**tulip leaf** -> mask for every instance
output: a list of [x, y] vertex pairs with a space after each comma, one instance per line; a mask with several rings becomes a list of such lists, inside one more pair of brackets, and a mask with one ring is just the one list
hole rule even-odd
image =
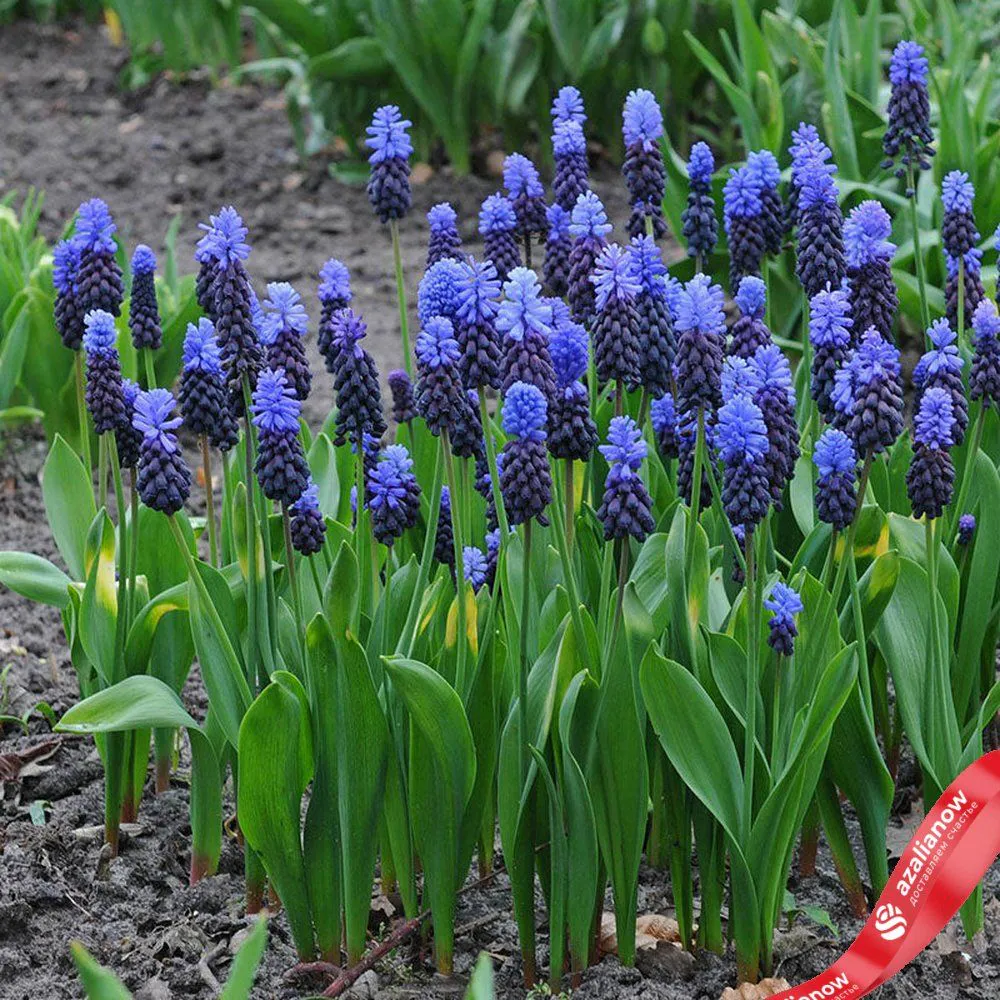
[[93, 488], [82, 462], [62, 436], [57, 434], [42, 469], [41, 480], [47, 519], [57, 547], [73, 579], [81, 582], [87, 575], [84, 558], [87, 537], [97, 512], [93, 497]]
[[70, 600], [68, 590], [72, 582], [65, 573], [46, 559], [31, 553], [19, 552], [0, 552], [0, 583], [17, 593], [33, 601], [64, 609], [68, 606]]

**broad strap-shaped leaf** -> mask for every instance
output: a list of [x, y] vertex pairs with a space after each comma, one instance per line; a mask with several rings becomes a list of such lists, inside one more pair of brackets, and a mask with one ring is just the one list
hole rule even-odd
[[62, 609], [67, 607], [70, 601], [68, 590], [72, 582], [65, 573], [46, 559], [31, 553], [8, 551], [0, 553], [0, 583], [17, 593], [33, 601], [53, 606]]
[[313, 773], [312, 737], [306, 693], [296, 677], [280, 670], [245, 713], [241, 727], [238, 746], [240, 774], [238, 793], [238, 811], [241, 828], [248, 842], [260, 856], [284, 906], [299, 957], [306, 962], [316, 954], [301, 843], [300, 816], [302, 796]]
[[410, 715], [409, 799], [416, 849], [424, 864], [425, 891], [429, 901], [435, 933], [435, 949], [439, 971], [450, 972], [453, 945], [456, 891], [465, 874], [458, 870], [462, 819], [475, 784], [476, 756], [471, 730], [460, 698], [443, 677], [425, 664], [412, 660], [390, 658], [385, 660], [385, 668]]
[[93, 488], [82, 462], [62, 436], [57, 434], [42, 470], [41, 478], [44, 504], [49, 525], [58, 549], [73, 579], [79, 581], [87, 578], [84, 557], [87, 536], [97, 513], [93, 497]]
[[106, 686], [121, 678], [116, 677], [118, 652], [116, 646], [118, 603], [115, 558], [115, 526], [103, 508], [95, 518], [88, 536], [87, 551], [94, 553], [89, 562], [79, 620], [81, 642], [88, 658]]
[[191, 799], [190, 803], [193, 845], [192, 862], [192, 881], [216, 870], [221, 849], [222, 795], [218, 759], [209, 738], [184, 708], [176, 693], [156, 678], [143, 675], [124, 679], [120, 683], [97, 692], [69, 709], [56, 726], [57, 731], [84, 734], [125, 732], [156, 727], [185, 728], [189, 734], [192, 756]]
[[218, 1000], [249, 1000], [255, 977], [267, 945], [267, 917], [262, 914], [255, 922], [252, 930], [240, 946], [234, 958], [226, 984]]
[[132, 995], [112, 971], [99, 964], [79, 941], [70, 942], [71, 954], [88, 1000], [132, 1000]]

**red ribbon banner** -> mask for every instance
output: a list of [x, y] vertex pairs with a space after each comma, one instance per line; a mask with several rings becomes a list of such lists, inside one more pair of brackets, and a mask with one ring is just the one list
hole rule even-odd
[[873, 912], [854, 943], [828, 970], [803, 984], [775, 995], [773, 1000], [858, 1000], [888, 980], [919, 954], [948, 923], [975, 888], [1000, 852], [1000, 750], [984, 755], [964, 771], [934, 805], [905, 850]]

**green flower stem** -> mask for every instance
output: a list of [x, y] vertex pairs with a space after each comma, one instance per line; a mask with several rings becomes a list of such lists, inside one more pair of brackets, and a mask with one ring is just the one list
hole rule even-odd
[[753, 815], [755, 755], [756, 701], [758, 681], [758, 663], [759, 627], [758, 620], [760, 595], [757, 591], [756, 571], [753, 533], [748, 533], [746, 540], [746, 571], [747, 647], [748, 667], [746, 677], [745, 728], [744, 755], [743, 842], [748, 844]]
[[452, 528], [455, 563], [455, 586], [457, 603], [456, 670], [455, 688], [464, 701], [466, 690], [467, 654], [466, 593], [466, 582], [464, 572], [464, 518], [460, 516], [463, 509], [464, 498], [458, 486], [451, 449], [449, 434], [447, 428], [442, 428], [441, 441], [451, 501]]
[[917, 202], [916, 180], [911, 154], [910, 161], [907, 167], [907, 180], [908, 190], [913, 192], [909, 198], [915, 262], [921, 306], [921, 319], [925, 332], [930, 326], [930, 317], [924, 272], [924, 265], [920, 242], [920, 235]]
[[138, 567], [139, 511], [139, 498], [137, 482], [137, 470], [134, 466], [130, 471], [129, 481], [130, 485], [129, 493], [130, 517], [128, 579], [129, 611], [129, 622], [133, 621], [136, 608], [136, 579]]
[[487, 408], [485, 390], [481, 385], [478, 389], [480, 415], [486, 443], [488, 465], [491, 482], [491, 490], [500, 532], [500, 540], [501, 550], [505, 545], [510, 530], [505, 507], [503, 503], [497, 468], [497, 459], [496, 444], [492, 431]]
[[957, 310], [957, 342], [959, 346], [964, 345], [965, 319], [965, 262], [964, 257], [960, 257], [958, 263], [958, 287]]
[[625, 587], [628, 579], [629, 561], [629, 548], [628, 539], [620, 539], [616, 541], [618, 561], [618, 575], [614, 615], [603, 662], [608, 663], [614, 652], [623, 616], [623, 600]]
[[527, 781], [531, 756], [528, 713], [528, 619], [530, 612], [530, 568], [532, 537], [532, 521], [530, 517], [524, 524], [521, 619], [519, 623], [519, 661], [518, 682], [519, 722], [521, 739], [520, 756], [522, 783]]
[[[600, 676], [599, 665], [591, 664], [589, 649], [580, 611], [580, 600], [572, 556], [572, 543], [569, 529], [563, 522], [563, 512], [559, 503], [555, 501], [552, 505], [553, 516], [555, 520], [554, 533], [570, 605], [571, 618], [578, 642], [585, 664], [595, 678]], [[568, 479], [567, 488], [570, 497], [573, 486], [572, 473], [572, 460], [564, 460]], [[570, 498], [564, 498], [568, 516], [572, 515], [572, 504]]]
[[200, 440], [206, 499], [206, 517], [209, 537], [210, 563], [214, 568], [218, 568], [218, 548], [216, 530], [216, 522], [214, 510], [214, 487], [212, 477], [212, 467], [209, 443], [206, 435], [201, 435]]
[[824, 589], [829, 589], [838, 535], [838, 530], [832, 529], [830, 541], [821, 574], [820, 581]]
[[303, 657], [305, 654], [305, 622], [303, 616], [303, 609], [295, 562], [295, 550], [292, 542], [291, 529], [291, 521], [287, 505], [282, 504], [281, 516], [282, 516], [286, 563], [286, 569], [293, 601], [293, 605], [299, 634], [302, 641]]
[[704, 473], [709, 483], [713, 498], [713, 502], [725, 526], [728, 540], [733, 550], [737, 562], [744, 574], [746, 570], [746, 563], [743, 551], [736, 538], [731, 522], [726, 514], [716, 476], [711, 462], [706, 462], [704, 469]]
[[88, 481], [93, 481], [93, 465], [88, 418], [85, 400], [85, 382], [83, 356], [82, 350], [76, 350], [74, 354], [74, 367], [77, 402], [77, 410], [81, 447], [84, 464], [88, 474]]
[[323, 585], [320, 578], [315, 559], [311, 556], [305, 558], [305, 561], [309, 567], [313, 584], [316, 591], [318, 600], [321, 606], [323, 601]]
[[412, 379], [413, 373], [410, 346], [406, 295], [398, 227], [397, 220], [391, 220], [389, 224], [392, 244], [394, 268], [397, 288], [397, 297], [399, 310], [401, 338], [405, 370]]
[[949, 540], [949, 547], [953, 546], [957, 537], [959, 520], [964, 511], [964, 507], [967, 500], [972, 477], [972, 472], [976, 463], [983, 435], [987, 410], [982, 404], [974, 426], [972, 438], [967, 453], [961, 481], [956, 500], [951, 506], [951, 512], [946, 522], [946, 531], [945, 538]]
[[107, 439], [108, 435], [100, 435], [98, 441], [98, 469], [97, 502], [98, 509], [107, 506], [107, 470], [108, 466]]
[[686, 538], [685, 565], [686, 569], [685, 576], [689, 580], [692, 570], [694, 551], [694, 541], [700, 514], [701, 484], [705, 444], [705, 421], [704, 408], [699, 406], [697, 421], [697, 427], [693, 465], [693, 474], [691, 484], [691, 496], [689, 526]]
[[362, 440], [360, 435], [356, 443], [355, 464], [356, 513], [355, 548], [358, 567], [362, 582], [361, 598], [357, 606], [358, 620], [352, 624], [356, 634], [360, 636], [360, 617], [362, 610], [367, 611], [373, 620], [375, 599], [374, 595], [375, 581], [370, 570], [371, 560], [370, 550], [374, 544], [370, 526], [370, 515], [365, 502], [365, 484], [364, 453]]
[[777, 760], [779, 744], [779, 725], [781, 696], [783, 656], [777, 652], [775, 662], [775, 671], [772, 704], [772, 715], [770, 763], [773, 771]]
[[927, 652], [927, 677], [933, 677], [936, 663], [939, 656], [939, 628], [937, 595], [938, 591], [938, 546], [935, 535], [935, 519], [926, 518], [925, 523], [925, 534], [928, 588], [930, 607], [929, 629], [930, 635]]
[[412, 657], [415, 643], [417, 619], [424, 594], [430, 575], [439, 513], [443, 463], [441, 450], [437, 448], [432, 489], [428, 495], [430, 503], [428, 517], [425, 527], [424, 542], [418, 572], [418, 576], [405, 623], [396, 647], [396, 654]]
[[147, 391], [151, 390], [157, 387], [156, 377], [153, 360], [153, 353], [151, 348], [145, 346], [142, 351], [147, 387]]
[[572, 552], [573, 546], [575, 523], [575, 500], [574, 459], [565, 459], [564, 464], [564, 494], [565, 516], [564, 533], [568, 551]]
[[263, 676], [261, 653], [259, 643], [259, 586], [256, 547], [257, 528], [256, 523], [256, 509], [253, 496], [255, 490], [254, 455], [251, 416], [251, 394], [248, 377], [244, 376], [242, 382], [245, 415], [244, 430], [246, 493], [246, 546], [248, 571], [247, 586], [248, 631], [247, 654], [248, 679], [252, 690], [262, 690], [267, 679]]
[[875, 716], [870, 671], [867, 656], [867, 637], [865, 631], [856, 563], [852, 553], [848, 561], [849, 580], [855, 638], [857, 643], [859, 666], [859, 679], [863, 701], [873, 732], [875, 728]]

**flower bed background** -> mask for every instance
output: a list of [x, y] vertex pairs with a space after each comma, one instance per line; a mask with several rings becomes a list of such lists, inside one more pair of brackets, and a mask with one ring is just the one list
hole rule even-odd
[[617, 219], [616, 218], [616, 223], [617, 221], [619, 225], [621, 225], [623, 220]]

